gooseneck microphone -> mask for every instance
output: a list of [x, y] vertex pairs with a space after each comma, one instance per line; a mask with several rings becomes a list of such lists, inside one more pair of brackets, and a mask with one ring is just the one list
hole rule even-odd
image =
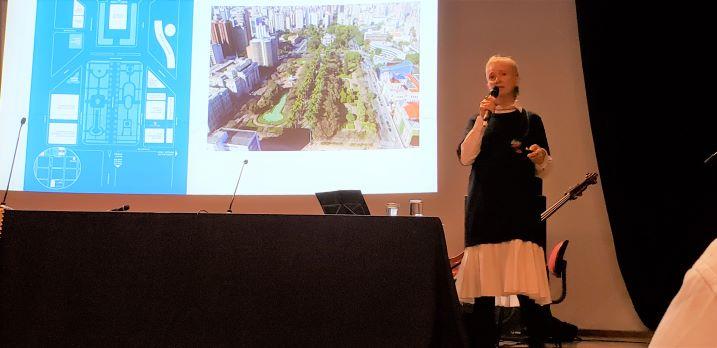
[[[499, 94], [499, 88], [498, 86], [494, 86], [486, 97], [487, 98], [491, 96], [495, 98], [497, 98]], [[485, 121], [488, 121], [492, 115], [493, 113], [489, 110], [488, 109], [483, 117], [484, 122]]]
[[114, 212], [118, 212], [129, 211], [130, 207], [130, 205], [128, 204], [124, 204], [123, 206], [117, 207], [109, 210], [109, 211]]
[[9, 190], [9, 187], [14, 167], [14, 164], [18, 147], [21, 134], [22, 127], [26, 122], [26, 117], [23, 117], [20, 121], [20, 126], [18, 130], [18, 134], [15, 147], [12, 161], [9, 174], [5, 192], [1, 203], [0, 204], [3, 208], [11, 208], [6, 205], [6, 201]]
[[244, 168], [248, 162], [246, 158], [243, 162], [238, 179], [236, 183], [235, 189], [227, 211], [227, 213], [231, 214], [232, 212], [232, 206], [236, 196], [236, 194], [240, 180], [241, 179]]

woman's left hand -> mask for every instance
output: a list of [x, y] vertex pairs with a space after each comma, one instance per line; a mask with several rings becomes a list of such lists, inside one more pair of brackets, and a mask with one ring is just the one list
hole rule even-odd
[[535, 144], [533, 144], [527, 149], [531, 152], [527, 154], [528, 158], [534, 163], [539, 165], [542, 164], [545, 159], [546, 155], [546, 150]]

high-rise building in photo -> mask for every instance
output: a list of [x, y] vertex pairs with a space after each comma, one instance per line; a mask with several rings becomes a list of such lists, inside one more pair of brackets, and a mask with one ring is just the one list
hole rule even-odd
[[270, 38], [252, 39], [247, 49], [248, 57], [259, 64], [260, 66], [271, 67], [278, 65], [278, 40], [274, 37]]
[[305, 25], [306, 16], [305, 14], [305, 10], [301, 9], [297, 9], [294, 14], [295, 21], [294, 26], [295, 29], [303, 29]]
[[248, 42], [252, 39], [254, 38], [252, 30], [250, 23], [251, 23], [251, 17], [249, 12], [248, 9], [242, 9], [239, 15], [235, 17], [239, 23], [240, 26], [243, 27], [246, 33], [246, 42]]
[[233, 24], [231, 21], [224, 19], [215, 19], [211, 25], [211, 44], [221, 44], [224, 56], [236, 55], [236, 47], [232, 43], [231, 37], [233, 29]]
[[213, 43], [211, 44], [210, 55], [211, 63], [214, 65], [218, 64], [222, 64], [225, 60], [222, 49], [221, 44], [217, 43]]

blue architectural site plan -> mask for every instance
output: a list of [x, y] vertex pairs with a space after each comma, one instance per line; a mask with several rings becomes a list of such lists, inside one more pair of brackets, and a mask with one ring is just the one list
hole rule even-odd
[[24, 186], [24, 190], [96, 193], [131, 193], [182, 194], [186, 192], [193, 1], [171, 0], [134, 1], [104, 0], [40, 0], [37, 9]]

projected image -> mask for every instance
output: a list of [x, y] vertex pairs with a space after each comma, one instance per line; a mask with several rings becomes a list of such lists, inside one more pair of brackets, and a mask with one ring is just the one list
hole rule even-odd
[[[437, 0], [345, 0], [266, 1], [228, 0], [44, 0], [15, 2], [8, 9], [8, 31], [19, 35], [6, 36], [4, 66], [0, 105], [0, 162], [12, 163], [18, 120], [25, 116], [10, 188], [23, 191], [82, 193], [226, 195], [232, 194], [245, 159], [249, 161], [237, 191], [241, 195], [277, 195], [310, 194], [341, 189], [359, 189], [366, 194], [381, 193], [437, 192]], [[0, 179], [7, 180], [9, 172], [0, 168]]]
[[420, 146], [419, 97], [420, 89], [419, 2], [345, 5], [297, 6], [213, 6], [211, 24], [208, 119], [208, 148], [219, 151], [297, 151], [403, 149]]
[[71, 1], [38, 1], [35, 28], [35, 43], [30, 98], [30, 111], [25, 174], [25, 189], [37, 191], [151, 193], [185, 193], [186, 188], [187, 138], [190, 56], [177, 56], [178, 52], [191, 46], [193, 1], [161, 1], [145, 2], [137, 0]]

